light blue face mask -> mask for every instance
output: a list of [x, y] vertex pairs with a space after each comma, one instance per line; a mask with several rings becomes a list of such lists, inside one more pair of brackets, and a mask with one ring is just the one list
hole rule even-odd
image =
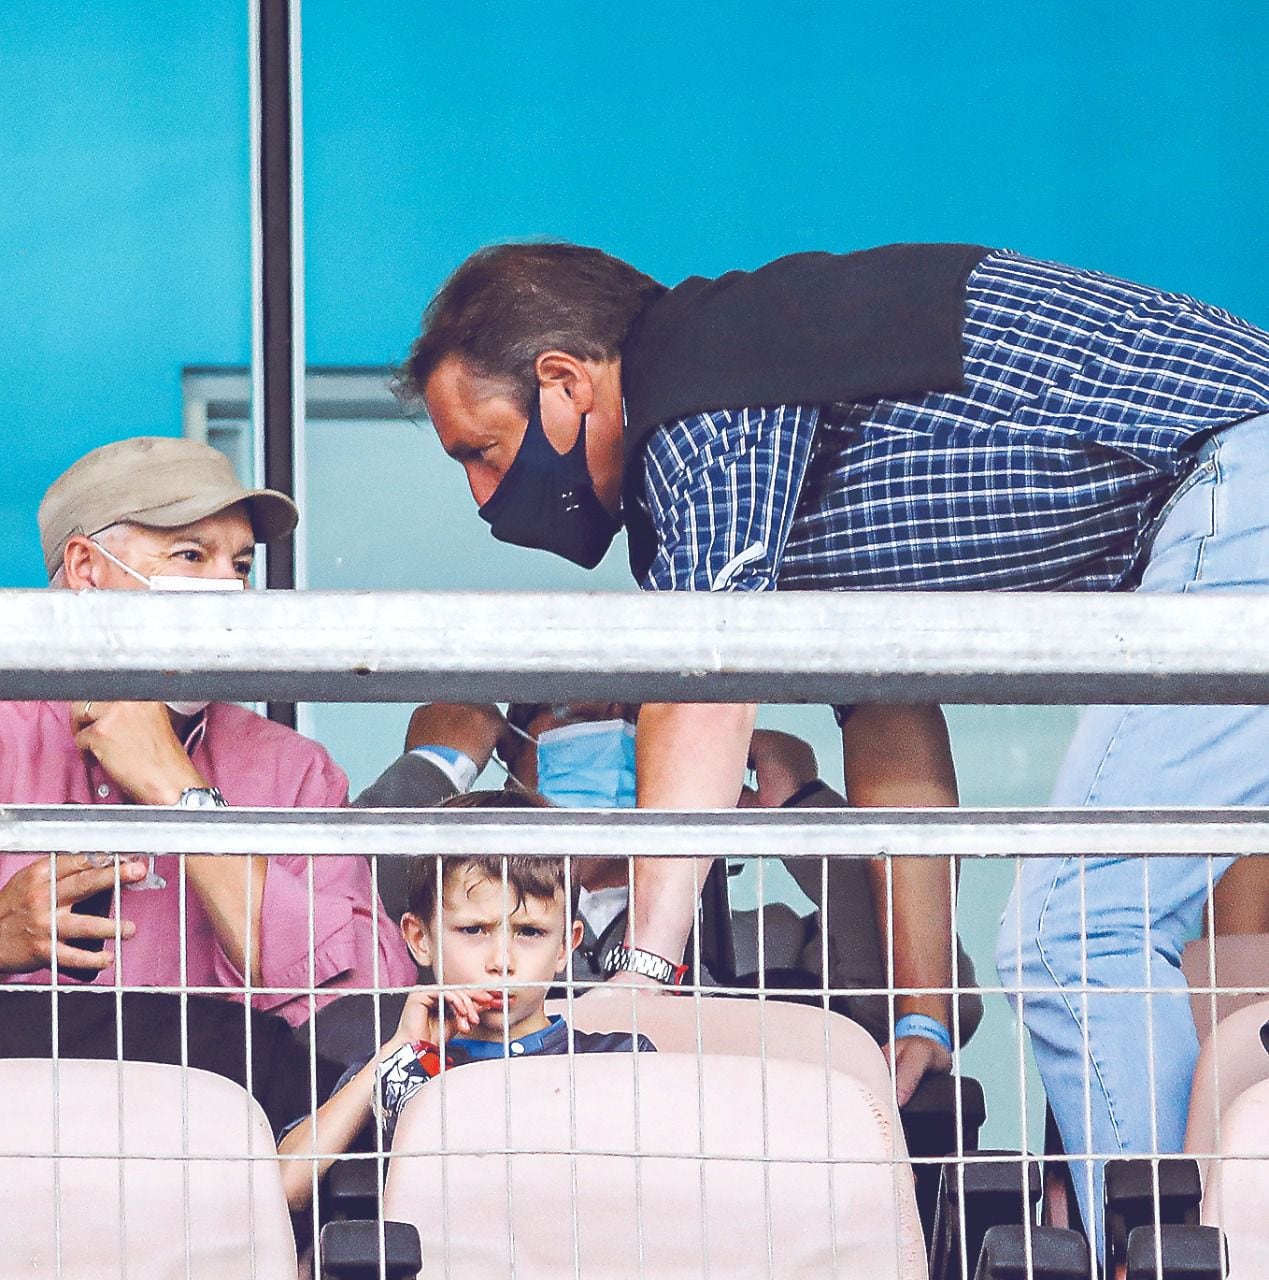
[[614, 719], [569, 725], [542, 733], [537, 740], [538, 792], [559, 807], [611, 809], [635, 807], [635, 728], [625, 720]]

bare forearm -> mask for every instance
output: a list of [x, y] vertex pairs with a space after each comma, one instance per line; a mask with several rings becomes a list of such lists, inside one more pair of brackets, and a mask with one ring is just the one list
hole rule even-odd
[[278, 1145], [279, 1156], [312, 1156], [314, 1160], [288, 1159], [282, 1161], [282, 1179], [289, 1207], [294, 1211], [303, 1210], [312, 1200], [315, 1162], [318, 1181], [322, 1178], [337, 1156], [346, 1152], [370, 1116], [377, 1063], [396, 1045], [390, 1043], [366, 1066], [312, 1115], [287, 1134]]
[[[846, 784], [851, 804], [866, 807], [953, 807], [959, 802], [946, 724], [938, 706], [871, 706], [858, 706], [847, 720], [843, 735]], [[894, 860], [888, 879], [885, 863], [872, 864], [869, 869], [878, 924], [893, 960], [895, 986], [901, 988], [945, 988], [950, 986], [955, 939], [952, 914], [953, 872], [947, 859], [906, 858]], [[897, 1013], [927, 1013], [950, 1026], [950, 997], [943, 995], [907, 995], [896, 998]]]
[[951, 986], [954, 940], [948, 863], [945, 859], [903, 858], [892, 861], [888, 885], [886, 864], [879, 862], [868, 865], [879, 928], [893, 955], [893, 986], [915, 992], [896, 996], [896, 1017], [920, 1012], [936, 1018], [946, 1026], [951, 1027], [951, 997], [946, 994], [920, 994], [924, 991]]
[[[656, 809], [729, 809], [735, 807], [740, 791], [757, 707], [747, 704], [645, 704], [638, 719], [638, 807]], [[708, 861], [649, 859], [636, 862], [627, 942], [676, 962], [682, 955], [691, 926], [701, 882], [708, 869]]]
[[[261, 915], [267, 864], [266, 857], [210, 856], [203, 855], [186, 857], [186, 875], [209, 918], [218, 941], [227, 958], [244, 975], [249, 973], [251, 982], [256, 985], [261, 984]], [[250, 964], [246, 962], [250, 936]]]

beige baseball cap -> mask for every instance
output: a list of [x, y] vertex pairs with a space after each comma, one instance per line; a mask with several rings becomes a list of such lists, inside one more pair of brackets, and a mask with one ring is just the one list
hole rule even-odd
[[166, 437], [137, 437], [98, 447], [73, 464], [49, 487], [37, 511], [42, 549], [50, 580], [61, 566], [66, 543], [75, 534], [92, 535], [111, 525], [124, 521], [155, 529], [179, 528], [220, 512], [240, 502], [248, 503], [256, 541], [269, 542], [291, 533], [298, 523], [298, 510], [290, 497], [271, 489], [246, 489], [239, 483], [228, 457], [209, 445], [189, 439]]

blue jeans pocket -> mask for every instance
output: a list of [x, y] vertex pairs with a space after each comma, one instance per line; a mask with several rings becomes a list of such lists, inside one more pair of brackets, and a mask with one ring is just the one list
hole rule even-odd
[[1185, 591], [1195, 582], [1200, 571], [1203, 543], [1215, 533], [1216, 457], [1208, 457], [1197, 465], [1180, 484], [1156, 517], [1148, 546], [1146, 568], [1138, 589], [1148, 591]]

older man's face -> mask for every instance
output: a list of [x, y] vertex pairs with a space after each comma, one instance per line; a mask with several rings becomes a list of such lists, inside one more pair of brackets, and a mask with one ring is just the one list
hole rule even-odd
[[[126, 534], [111, 539], [109, 550], [144, 579], [155, 575], [247, 580], [254, 561], [255, 539], [246, 504], [240, 504], [187, 526], [168, 530], [147, 528], [135, 525], [126, 526]], [[142, 589], [144, 585], [103, 555], [97, 555], [93, 566], [94, 586], [106, 589]]]

